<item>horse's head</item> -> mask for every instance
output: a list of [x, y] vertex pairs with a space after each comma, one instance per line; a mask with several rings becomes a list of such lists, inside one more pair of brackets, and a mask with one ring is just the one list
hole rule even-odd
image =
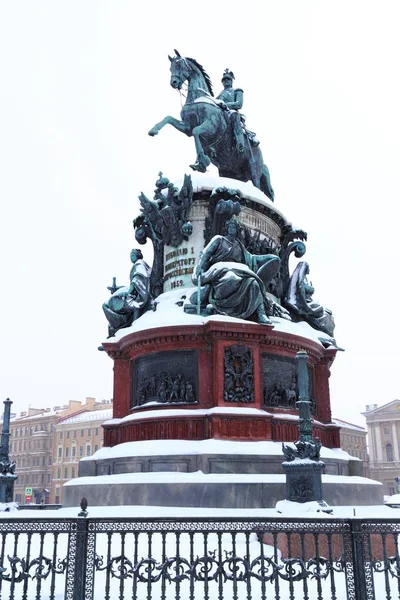
[[171, 68], [170, 66], [171, 74], [170, 85], [175, 89], [180, 90], [184, 82], [188, 80], [190, 76], [192, 70], [188, 61], [183, 57], [175, 50], [176, 56], [172, 58], [173, 57], [168, 56], [171, 63]]

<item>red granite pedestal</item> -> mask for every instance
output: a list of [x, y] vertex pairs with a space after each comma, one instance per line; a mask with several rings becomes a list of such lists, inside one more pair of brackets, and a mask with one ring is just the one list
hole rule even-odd
[[[323, 446], [330, 448], [340, 448], [338, 427], [331, 423], [331, 414], [329, 390], [329, 369], [336, 355], [336, 349], [332, 347], [326, 349], [317, 341], [278, 330], [271, 326], [249, 322], [229, 321], [212, 318], [200, 325], [165, 326], [129, 333], [118, 341], [104, 343], [105, 350], [114, 361], [114, 382], [113, 421], [104, 425], [104, 446], [114, 446], [123, 442], [165, 439], [205, 440], [209, 438], [252, 441], [265, 440], [291, 442], [298, 438], [297, 420], [298, 412], [294, 407], [268, 406], [265, 401], [264, 392], [267, 376], [263, 370], [265, 357], [294, 363], [296, 353], [303, 349], [309, 354], [309, 366], [315, 403], [314, 420], [314, 436], [319, 437]], [[171, 354], [175, 357], [179, 371], [179, 358], [189, 356], [192, 363], [196, 403], [168, 403], [152, 402], [141, 405], [137, 390], [141, 359], [152, 360], [155, 372]], [[251, 357], [254, 392], [251, 403], [226, 401], [226, 353], [232, 348], [240, 347]], [[125, 419], [130, 415], [134, 415], [134, 419]]]

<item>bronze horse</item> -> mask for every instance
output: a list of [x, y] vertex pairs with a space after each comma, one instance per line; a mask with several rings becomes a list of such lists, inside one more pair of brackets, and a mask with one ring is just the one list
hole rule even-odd
[[237, 148], [230, 112], [221, 101], [214, 99], [211, 82], [209, 77], [203, 68], [195, 59], [182, 57], [175, 49], [176, 57], [169, 57], [171, 64], [171, 78], [170, 83], [173, 88], [180, 90], [184, 82], [188, 81], [188, 87], [186, 101], [181, 112], [181, 121], [171, 116], [167, 116], [149, 131], [149, 136], [155, 136], [166, 124], [170, 124], [187, 135], [194, 137], [197, 155], [196, 162], [191, 166], [194, 170], [205, 172], [210, 163], [214, 164], [218, 169], [220, 176], [245, 181], [251, 180], [254, 185], [262, 191], [273, 201], [274, 195], [267, 166], [263, 162], [261, 150], [250, 141], [248, 137], [244, 136], [245, 141], [244, 148]]

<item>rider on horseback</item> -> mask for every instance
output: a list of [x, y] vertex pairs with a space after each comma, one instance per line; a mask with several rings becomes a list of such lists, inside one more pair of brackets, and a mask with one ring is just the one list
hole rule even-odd
[[235, 78], [233, 72], [226, 69], [221, 80], [224, 86], [224, 90], [218, 95], [217, 99], [223, 102], [219, 105], [229, 110], [229, 117], [232, 122], [237, 148], [240, 154], [244, 151], [244, 135], [246, 135], [251, 143], [256, 146], [260, 144], [256, 138], [256, 134], [248, 130], [245, 126], [245, 116], [239, 112], [243, 105], [243, 91], [241, 88], [233, 89], [232, 85]]
[[263, 163], [263, 156], [255, 136], [244, 127], [242, 115], [237, 110], [243, 103], [243, 90], [232, 90], [233, 74], [227, 70], [224, 74], [224, 90], [216, 100], [213, 96], [212, 83], [204, 68], [194, 59], [183, 57], [175, 50], [175, 57], [169, 57], [171, 74], [170, 83], [174, 89], [180, 90], [184, 82], [188, 84], [186, 100], [181, 110], [181, 120], [168, 115], [150, 129], [149, 136], [155, 136], [167, 124], [171, 125], [181, 132], [194, 139], [196, 151], [196, 162], [191, 166], [194, 170], [205, 173], [210, 163], [217, 167], [220, 176], [245, 181], [250, 181], [273, 201], [274, 195], [267, 166]]

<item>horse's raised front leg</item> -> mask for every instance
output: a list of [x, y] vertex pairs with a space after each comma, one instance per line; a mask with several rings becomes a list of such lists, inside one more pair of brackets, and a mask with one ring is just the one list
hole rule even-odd
[[148, 133], [148, 135], [153, 136], [157, 135], [158, 133], [165, 125], [170, 124], [178, 130], [184, 133], [189, 136], [191, 135], [191, 131], [189, 126], [183, 122], [171, 116], [166, 116], [163, 120], [156, 124]]
[[197, 156], [196, 164], [190, 165], [192, 169], [202, 172], [206, 172], [207, 168], [210, 164], [211, 160], [205, 153], [202, 145], [200, 139], [200, 135], [208, 133], [212, 133], [211, 132], [212, 123], [208, 120], [206, 120], [202, 123], [191, 131], [195, 141]]

